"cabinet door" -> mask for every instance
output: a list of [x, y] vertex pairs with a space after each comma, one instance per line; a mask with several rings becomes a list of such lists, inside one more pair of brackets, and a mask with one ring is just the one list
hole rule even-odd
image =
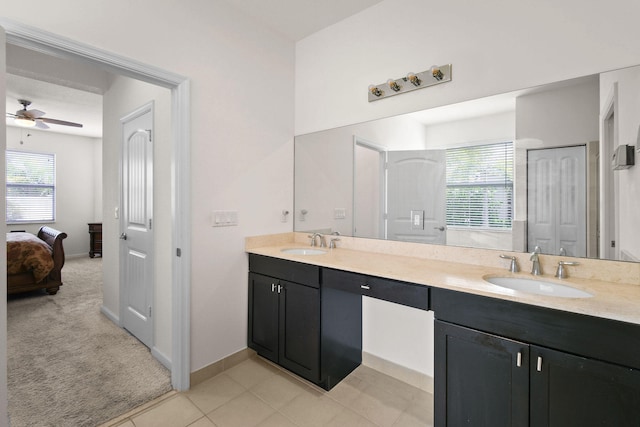
[[435, 320], [435, 427], [466, 425], [478, 427], [524, 426], [528, 425], [529, 383], [528, 345], [516, 341]]
[[249, 347], [257, 351], [260, 355], [277, 363], [278, 361], [278, 335], [279, 331], [278, 322], [278, 290], [279, 282], [277, 279], [253, 273], [249, 273], [249, 304], [248, 335]]
[[640, 371], [612, 364], [576, 356], [544, 348], [531, 346], [531, 427], [585, 427], [589, 426], [636, 427], [640, 425]]
[[320, 359], [320, 304], [319, 289], [290, 282], [280, 281], [282, 288], [280, 296], [280, 356], [279, 361], [280, 365], [301, 376], [313, 382], [319, 382]]

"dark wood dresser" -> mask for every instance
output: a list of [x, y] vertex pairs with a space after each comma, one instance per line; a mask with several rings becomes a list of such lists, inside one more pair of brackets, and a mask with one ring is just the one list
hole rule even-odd
[[89, 255], [92, 259], [97, 255], [102, 256], [102, 223], [88, 223], [90, 238], [90, 248]]

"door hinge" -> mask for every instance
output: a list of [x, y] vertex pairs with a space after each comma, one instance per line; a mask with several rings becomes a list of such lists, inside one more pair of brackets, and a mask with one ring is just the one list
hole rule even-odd
[[152, 219], [149, 219], [149, 229], [152, 229]]
[[152, 308], [150, 305], [148, 308], [148, 317], [152, 317]]
[[149, 137], [149, 141], [153, 142], [152, 141], [152, 130], [150, 129], [146, 129], [146, 133], [147, 132]]
[[177, 257], [181, 257], [181, 248], [177, 248], [176, 251], [176, 255]]

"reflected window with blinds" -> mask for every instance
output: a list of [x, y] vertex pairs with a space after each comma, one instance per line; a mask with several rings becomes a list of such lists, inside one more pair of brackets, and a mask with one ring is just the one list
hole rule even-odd
[[35, 222], [53, 222], [55, 218], [55, 155], [51, 154], [6, 150], [6, 220], [8, 224]]
[[447, 226], [480, 229], [511, 229], [513, 214], [513, 142], [500, 143], [466, 147], [446, 150], [446, 214]]

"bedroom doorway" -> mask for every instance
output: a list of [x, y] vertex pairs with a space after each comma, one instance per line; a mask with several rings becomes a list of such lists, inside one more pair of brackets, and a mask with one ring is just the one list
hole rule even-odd
[[[167, 242], [173, 254], [171, 264], [171, 370], [173, 387], [178, 390], [185, 390], [189, 388], [190, 332], [189, 294], [190, 272], [190, 224], [189, 145], [189, 80], [182, 76], [126, 58], [71, 40], [22, 24], [0, 18], [0, 24], [6, 31], [7, 36], [6, 43], [49, 55], [61, 57], [93, 65], [119, 75], [129, 77], [171, 90], [171, 119], [172, 131], [170, 140], [172, 169], [171, 196], [171, 205], [181, 207], [171, 212], [171, 241]], [[6, 354], [0, 353], [0, 363], [6, 364]], [[6, 303], [2, 303], [4, 312], [6, 313]], [[2, 342], [6, 342], [6, 335], [2, 335]]]

